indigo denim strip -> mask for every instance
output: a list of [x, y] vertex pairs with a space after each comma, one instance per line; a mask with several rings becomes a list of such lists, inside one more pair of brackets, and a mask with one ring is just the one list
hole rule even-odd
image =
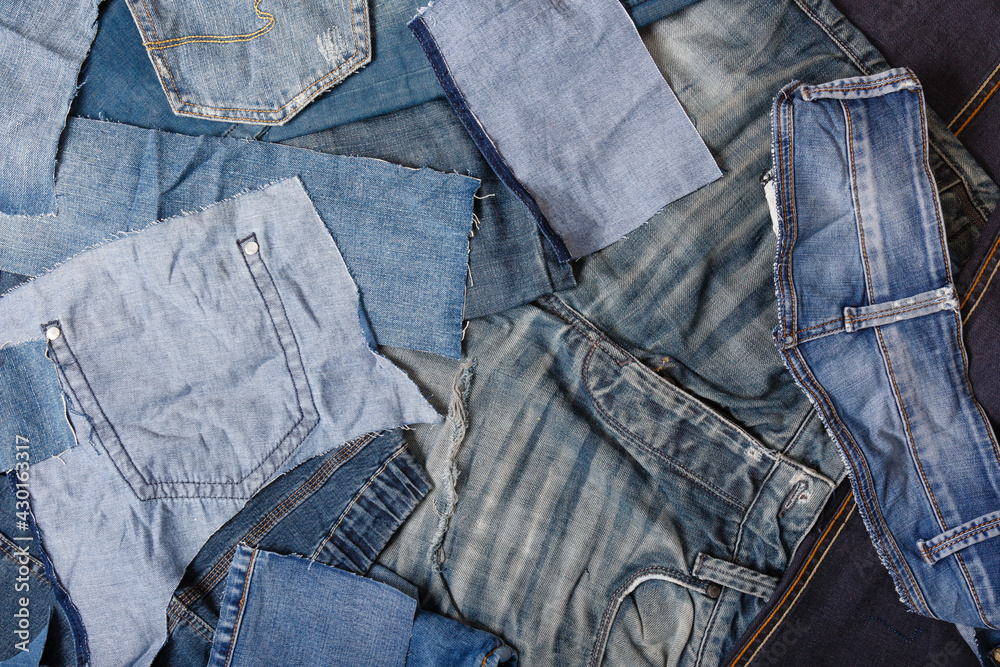
[[462, 173], [480, 179], [482, 184], [476, 197], [474, 229], [469, 244], [469, 276], [467, 282], [465, 320], [505, 310], [531, 301], [543, 294], [570, 287], [575, 283], [571, 267], [557, 260], [551, 247], [543, 238], [528, 210], [512, 191], [503, 185], [486, 162], [446, 101], [435, 100], [417, 107], [289, 140], [286, 144], [334, 154], [374, 157], [412, 168], [427, 167], [441, 172]]
[[57, 212], [54, 185], [55, 162], [59, 140], [76, 88], [77, 77], [96, 30], [97, 4], [96, 0], [66, 0], [41, 7], [11, 0], [0, 3], [0, 69], [3, 73], [5, 112], [0, 120], [0, 144], [5, 148], [0, 163], [0, 214], [51, 215]]
[[1000, 500], [1000, 449], [984, 413], [972, 395], [961, 334], [959, 306], [950, 271], [940, 207], [929, 163], [924, 100], [919, 82], [910, 70], [898, 69], [871, 76], [842, 79], [819, 85], [790, 84], [776, 98], [772, 114], [775, 179], [779, 218], [778, 252], [774, 267], [780, 322], [774, 334], [786, 365], [813, 402], [844, 455], [866, 527], [903, 600], [914, 611], [964, 625], [993, 627], [1000, 622], [1000, 592], [995, 565], [1000, 559], [998, 504]]
[[442, 0], [423, 9], [410, 25], [433, 66], [449, 100], [495, 172], [525, 202], [561, 260], [581, 257], [608, 246], [644, 223], [663, 206], [721, 177], [721, 172], [669, 86], [660, 75], [619, 1], [602, 0], [586, 3], [552, 3], [547, 0], [495, 0], [485, 3], [466, 0]]
[[[360, 434], [440, 418], [401, 371], [371, 350], [362, 335], [356, 291], [338, 250], [298, 180], [291, 179], [217, 204], [198, 213], [168, 220], [84, 253], [0, 298], [3, 336], [12, 340], [46, 338], [80, 445], [32, 466], [31, 504], [44, 549], [83, 622], [93, 663], [104, 665], [149, 664], [167, 636], [163, 612], [187, 565], [207, 539], [246, 504], [247, 499], [279, 474]], [[106, 536], [115, 535], [115, 549], [107, 549]]]
[[460, 348], [469, 236], [477, 180], [464, 176], [404, 168], [379, 160], [334, 156], [260, 142], [208, 137], [197, 138], [84, 119], [70, 119], [62, 150], [57, 188], [61, 212], [55, 219], [0, 216], [0, 270], [35, 276], [86, 248], [161, 219], [194, 210], [279, 179], [299, 176], [344, 256], [379, 344], [409, 346], [457, 358]]
[[339, 0], [335, 2], [266, 4], [261, 8], [261, 0], [251, 4], [237, 0], [191, 6], [175, 0], [128, 0], [129, 8], [171, 106], [176, 114], [216, 120], [255, 123], [284, 123], [317, 96], [371, 61], [371, 40], [366, 0]]
[[207, 541], [186, 571], [167, 608], [168, 641], [156, 658], [155, 665], [207, 664], [218, 619], [226, 574], [238, 544], [284, 553], [302, 553], [319, 563], [357, 574], [367, 573], [376, 557], [432, 486], [426, 474], [406, 448], [399, 430], [363, 436], [330, 453], [309, 460], [269, 484]]
[[[229, 124], [190, 115], [176, 116], [163, 93], [160, 79], [151, 64], [129, 10], [128, 0], [106, 0], [100, 7], [99, 28], [81, 76], [83, 84], [73, 104], [72, 115], [120, 122], [147, 128], [197, 135], [253, 137], [278, 142], [404, 109], [443, 97], [443, 92], [422, 50], [407, 27], [419, 5], [413, 0], [375, 0], [370, 3], [370, 21], [374, 53], [373, 61], [322, 95], [282, 125]], [[638, 26], [646, 25], [689, 4], [693, 0], [626, 0], [624, 4]], [[141, 0], [134, 0], [135, 6], [141, 8]]]

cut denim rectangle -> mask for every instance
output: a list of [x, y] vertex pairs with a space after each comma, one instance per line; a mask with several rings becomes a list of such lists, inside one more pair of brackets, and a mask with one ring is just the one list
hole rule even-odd
[[167, 220], [84, 253], [0, 298], [1, 338], [13, 341], [45, 339], [80, 445], [31, 467], [31, 505], [42, 546], [69, 601], [67, 612], [84, 638], [94, 665], [148, 665], [166, 637], [164, 612], [185, 568], [211, 534], [243, 507], [250, 496], [278, 475], [361, 434], [417, 422], [438, 422], [440, 418], [402, 371], [372, 351], [363, 336], [356, 290], [332, 238], [298, 180], [291, 179], [222, 202], [195, 214]]
[[3, 96], [5, 111], [0, 118], [0, 144], [3, 148], [3, 158], [0, 162], [0, 214], [51, 215], [57, 211], [53, 180], [58, 143], [76, 89], [77, 77], [96, 30], [97, 4], [96, 0], [64, 0], [43, 5], [6, 0], [0, 6], [0, 70], [3, 74]]
[[648, 53], [618, 0], [584, 2], [537, 0], [442, 0], [422, 10], [410, 25], [433, 66], [449, 100], [495, 172], [524, 201], [561, 260], [580, 257], [610, 245], [648, 220], [658, 209], [722, 176], [718, 166]]
[[860, 511], [879, 554], [904, 601], [912, 610], [956, 623], [992, 627], [1000, 623], [1000, 598], [996, 566], [1000, 559], [1000, 542], [990, 528], [1000, 499], [1000, 446], [971, 390], [940, 205], [928, 158], [927, 128], [922, 88], [910, 70], [899, 69], [817, 85], [790, 84], [775, 99], [772, 116], [774, 169], [778, 210], [778, 252], [774, 267], [780, 323], [774, 333], [786, 365], [815, 405], [846, 460]]
[[477, 180], [460, 175], [400, 167], [381, 160], [335, 156], [278, 145], [234, 139], [185, 136], [84, 119], [70, 119], [64, 139], [57, 184], [61, 212], [54, 218], [0, 216], [0, 270], [35, 276], [92, 245], [147, 226], [152, 221], [203, 208], [215, 202], [283, 178], [298, 176], [333, 236], [355, 281], [378, 344], [410, 347], [455, 358], [459, 357], [470, 229]]
[[174, 113], [208, 119], [267, 124], [286, 122], [310, 101], [370, 61], [371, 45], [367, 0], [340, 0], [318, 3], [251, 3], [240, 0], [192, 4], [174, 0], [128, 0], [130, 10]]

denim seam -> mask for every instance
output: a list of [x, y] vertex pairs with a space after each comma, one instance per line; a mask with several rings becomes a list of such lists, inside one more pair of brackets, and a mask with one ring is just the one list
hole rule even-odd
[[[983, 296], [990, 285], [1000, 265], [1000, 254], [997, 253], [997, 249], [1000, 248], [1000, 233], [998, 233], [995, 241], [988, 255], [982, 263], [978, 272], [974, 280], [961, 304], [961, 308], [964, 308], [970, 299], [974, 298], [974, 302], [963, 320], [963, 324], [967, 321], [978, 306]], [[984, 284], [980, 282], [983, 275], [991, 264], [993, 267], [990, 271], [990, 275]]]
[[[44, 582], [49, 583], [45, 578], [44, 573], [44, 564], [39, 560], [29, 554], [25, 554], [20, 551], [19, 546], [15, 544], [4, 534], [0, 532], [0, 551], [16, 563], [21, 564], [18, 559], [26, 555], [29, 561], [29, 572]], [[10, 550], [13, 546], [13, 551]]]
[[[309, 98], [302, 100], [299, 109], [303, 108], [313, 99], [329, 88], [356, 71], [355, 66], [362, 64], [370, 55], [371, 39], [367, 5], [352, 2], [352, 14], [351, 23], [356, 45], [355, 53], [345, 62], [305, 88], [288, 102], [275, 110], [262, 110], [214, 107], [192, 103], [182, 98], [172, 71], [164, 58], [162, 63], [169, 76], [178, 101], [191, 107], [221, 111], [244, 111], [250, 113], [274, 114], [295, 102], [296, 98], [308, 94]], [[167, 98], [173, 111], [177, 114], [196, 116], [222, 121], [242, 121], [257, 124], [279, 124], [287, 119], [281, 121], [228, 117], [175, 109], [168, 93]], [[357, 9], [360, 5], [365, 22], [367, 44], [369, 48], [367, 54], [357, 63], [350, 62], [359, 55], [360, 49], [357, 34]], [[352, 66], [351, 72], [327, 82], [322, 80], [335, 74], [347, 64]], [[142, 0], [148, 18], [155, 37], [158, 37], [146, 0]], [[165, 90], [165, 81], [159, 71], [159, 65], [150, 53], [150, 59], [158, 73]], [[126, 0], [135, 18], [139, 16], [131, 0]], [[144, 42], [148, 41], [141, 21], [137, 20]], [[318, 85], [319, 89], [312, 93], [307, 92]]]
[[955, 535], [933, 546], [928, 548], [925, 541], [918, 545], [928, 560], [933, 560], [933, 555], [937, 552], [952, 546], [974, 535], [987, 531], [1000, 525], [1000, 518], [996, 518], [978, 526], [970, 528]]
[[[903, 308], [889, 309], [861, 317], [845, 317], [845, 323], [849, 323], [853, 326], [857, 323], [880, 319], [920, 310], [938, 304], [946, 303], [953, 298], [949, 295], [943, 296], [918, 302], [907, 304], [910, 308]], [[868, 327], [860, 327], [861, 330]]]
[[[211, 643], [215, 629], [191, 609], [176, 602], [176, 596], [171, 601], [168, 610], [168, 633], [172, 633], [179, 623], [182, 620], [209, 643]], [[174, 616], [171, 618], [171, 611]]]
[[[872, 491], [873, 485], [867, 463], [853, 438], [842, 423], [824, 390], [816, 383], [797, 348], [783, 351], [786, 361], [786, 366], [792, 371], [798, 385], [806, 391], [814, 404], [821, 409], [827, 428], [831, 435], [837, 441], [848, 467], [854, 472], [853, 477], [862, 488], [861, 502], [871, 520], [871, 536], [882, 561], [890, 566], [898, 581], [905, 584], [899, 569], [900, 566], [909, 578], [910, 586], [902, 585], [902, 591], [910, 602], [911, 607], [915, 609], [919, 606], [911, 593], [915, 593], [921, 607], [929, 616], [931, 612], [927, 606], [908, 566], [903, 560], [900, 552], [888, 530], [879, 505]], [[845, 436], [852, 446], [866, 475], [861, 478], [858, 465], [850, 455], [849, 450], [844, 441]], [[808, 384], [800, 373], [793, 358], [793, 353], [799, 360], [804, 372], [809, 374], [810, 380]], [[876, 518], [880, 528], [875, 525]], [[834, 422], [838, 428], [833, 428]]]
[[938, 147], [939, 146], [928, 138], [928, 145], [962, 182], [965, 190], [980, 216], [985, 220], [989, 218], [992, 207], [985, 204], [976, 193], [975, 189], [971, 187], [965, 174], [958, 169], [956, 165], [948, 155]]
[[569, 251], [561, 238], [551, 226], [539, 207], [536, 200], [520, 181], [505, 160], [468, 104], [464, 95], [451, 75], [448, 65], [433, 36], [427, 28], [423, 18], [418, 16], [407, 25], [417, 39], [431, 64], [449, 102], [487, 161], [504, 184], [508, 186], [528, 208], [542, 232], [552, 245], [558, 260], [565, 262], [570, 259]]
[[[766, 599], [772, 594], [778, 583], [776, 578], [752, 570], [735, 562], [715, 558], [703, 552], [698, 554], [691, 572], [692, 576], [715, 583], [721, 586], [734, 589], [746, 594]], [[744, 585], [745, 589], [738, 588], [721, 580], [731, 580]], [[768, 593], [762, 594], [766, 589], [771, 589]]]
[[996, 79], [996, 83], [984, 97], [977, 107], [973, 110], [959, 128], [954, 131], [956, 138], [976, 116], [986, 103], [1000, 87], [1000, 69], [1000, 63], [997, 68], [990, 74], [981, 86], [962, 109], [948, 125], [950, 130], [956, 121], [957, 122], [967, 109], [993, 80]]
[[609, 637], [611, 626], [629, 589], [633, 590], [643, 583], [643, 577], [649, 577], [646, 581], [651, 580], [668, 581], [703, 594], [707, 594], [707, 585], [688, 575], [675, 569], [659, 566], [651, 566], [639, 570], [631, 574], [618, 588], [612, 595], [610, 600], [606, 606], [596, 633], [588, 662], [588, 667], [599, 667]]
[[[285, 499], [273, 508], [242, 536], [240, 543], [255, 546], [276, 525], [310, 497], [323, 485], [342, 464], [375, 438], [376, 434], [369, 433], [347, 443], [328, 461], [301, 485], [288, 494]], [[184, 605], [200, 600], [212, 590], [226, 574], [236, 550], [234, 545], [213, 566], [205, 575], [176, 597]]]
[[1000, 629], [997, 625], [991, 623], [987, 620], [987, 616], [979, 598], [978, 591], [960, 553], [956, 553], [955, 556], [962, 571], [969, 589], [972, 594], [981, 619], [986, 627], [993, 629]]
[[262, 0], [255, 0], [253, 9], [258, 19], [267, 20], [267, 25], [251, 33], [236, 35], [195, 35], [156, 41], [143, 42], [143, 46], [147, 48], [166, 49], [193, 43], [230, 43], [251, 41], [265, 34], [271, 30], [276, 22], [274, 15], [267, 12], [260, 11], [259, 6]]
[[239, 601], [237, 613], [229, 643], [225, 661], [223, 667], [229, 667], [233, 656], [233, 652], [241, 629], [241, 625], [245, 609], [246, 600], [252, 579], [258, 551], [253, 549], [245, 576], [243, 592]]
[[[851, 192], [860, 248], [864, 263], [865, 270], [864, 274], [865, 284], [865, 289], [870, 304], [874, 304], [871, 274], [864, 231], [864, 225], [858, 191], [856, 164], [854, 149], [853, 124], [851, 114], [845, 100], [839, 100], [846, 122], [846, 139], [849, 148], [848, 167], [851, 177]], [[846, 312], [845, 314], [845, 326], [846, 324]]]
[[863, 74], [868, 75], [872, 74], [872, 70], [862, 63], [862, 57], [858, 54], [844, 41], [836, 34], [832, 27], [825, 22], [812, 8], [807, 6], [803, 0], [793, 0], [798, 7], [833, 41], [848, 58]]
[[309, 559], [314, 562], [325, 547], [333, 538], [337, 530], [350, 511], [367, 490], [381, 475], [395, 459], [406, 451], [406, 445], [404, 444], [391, 455], [383, 464], [379, 469], [372, 474], [362, 488], [358, 491], [344, 510], [334, 525], [328, 532], [327, 536], [317, 545]]
[[912, 74], [901, 74], [896, 76], [865, 83], [859, 83], [855, 85], [849, 85], [829, 86], [822, 84], [814, 86], [805, 86], [802, 91], [803, 100], [810, 101], [824, 98], [812, 98], [812, 92], [822, 93], [829, 92], [843, 92], [867, 90], [877, 90], [881, 88], [890, 86], [893, 84], [908, 80], [918, 83], [917, 79]]

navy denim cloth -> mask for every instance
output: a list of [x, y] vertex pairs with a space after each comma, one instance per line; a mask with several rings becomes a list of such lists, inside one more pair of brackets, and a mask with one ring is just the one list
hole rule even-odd
[[976, 667], [980, 663], [952, 624], [911, 613], [900, 601], [887, 572], [879, 560], [859, 514], [849, 484], [845, 482], [838, 489], [782, 576], [778, 589], [723, 663], [724, 667], [783, 667], [789, 665], [856, 667]]
[[153, 664], [160, 665], [207, 665], [214, 635], [218, 625], [227, 574], [238, 544], [276, 552], [305, 554], [315, 562], [357, 574], [366, 574], [380, 552], [432, 486], [424, 471], [407, 449], [398, 430], [379, 435], [371, 434], [353, 441], [337, 451], [310, 460], [270, 484], [212, 536], [190, 564], [167, 609], [169, 638]]
[[[128, 8], [128, 0], [109, 0], [100, 7], [99, 29], [81, 75], [82, 87], [73, 103], [71, 114], [193, 135], [219, 135], [253, 137], [274, 141], [281, 141], [418, 105], [445, 96], [422, 50], [406, 26], [423, 2], [416, 0], [375, 0], [371, 2], [370, 17], [374, 54], [373, 62], [318, 98], [290, 121], [280, 126], [236, 125], [190, 116], [175, 116], [164, 94], [160, 81], [145, 51]], [[647, 25], [692, 3], [697, 0], [624, 0], [624, 4], [639, 27]]]
[[292, 176], [299, 176], [340, 250], [358, 287], [364, 309], [378, 344], [412, 346], [447, 356], [459, 356], [470, 228], [477, 180], [459, 175], [403, 168], [380, 160], [335, 156], [267, 143], [223, 138], [186, 136], [85, 119], [70, 119], [63, 143], [56, 189], [61, 207], [55, 218], [0, 216], [0, 270], [34, 277], [90, 246], [142, 228], [156, 220], [199, 209], [226, 198]]
[[464, 627], [454, 621], [418, 609], [417, 599], [391, 585], [294, 555], [283, 555], [239, 544], [232, 559], [221, 604], [221, 616], [214, 637], [209, 667], [269, 667], [276, 664], [317, 665], [344, 667], [517, 667], [517, 658], [511, 648], [487, 633]]

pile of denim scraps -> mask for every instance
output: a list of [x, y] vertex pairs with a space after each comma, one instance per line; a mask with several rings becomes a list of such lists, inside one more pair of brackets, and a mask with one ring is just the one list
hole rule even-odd
[[936, 115], [941, 87], [922, 83], [923, 63], [880, 53], [831, 0], [437, 0], [424, 7], [408, 0], [228, 1], [184, 7], [161, 0], [62, 0], [46, 13], [10, 6], [0, 36], [9, 108], [0, 131], [0, 427], [0, 573], [0, 665], [63, 666], [606, 666], [1000, 664], [1000, 450], [985, 317], [992, 317], [1000, 195], [984, 143], [975, 159], [955, 137], [978, 114], [963, 107], [948, 126]]

